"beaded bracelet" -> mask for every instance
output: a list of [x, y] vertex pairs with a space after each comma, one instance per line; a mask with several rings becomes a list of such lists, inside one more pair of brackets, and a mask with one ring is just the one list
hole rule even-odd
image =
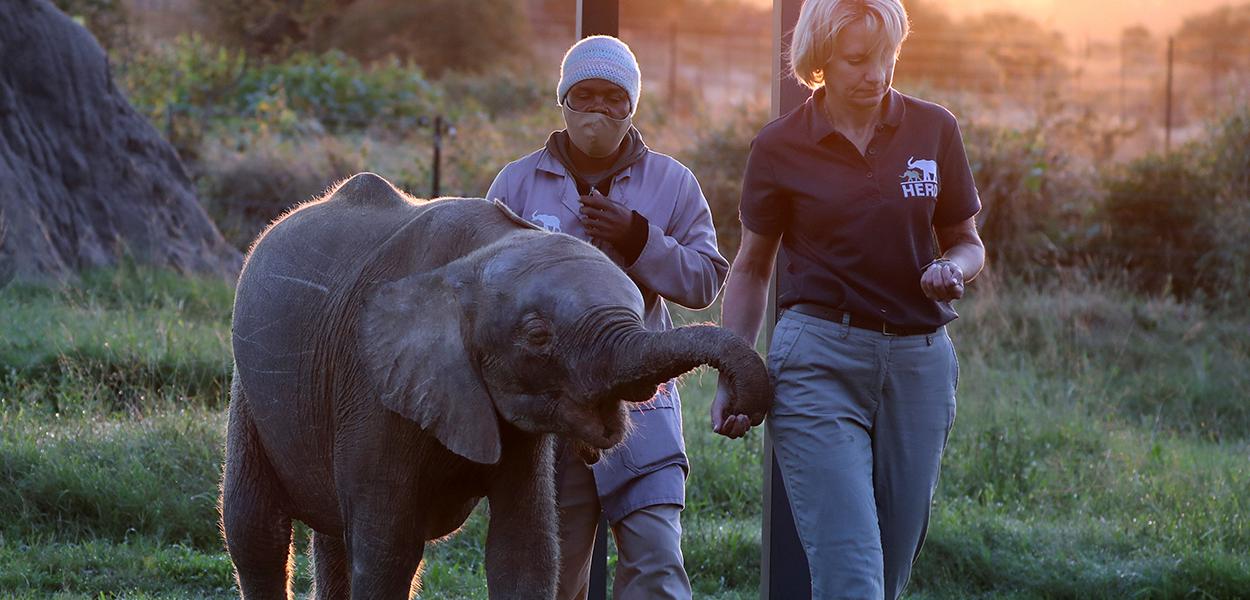
[[922, 274], [927, 272], [929, 268], [935, 265], [945, 263], [950, 264], [955, 271], [959, 273], [960, 284], [963, 284], [963, 273], [961, 268], [952, 260], [944, 257], [940, 257], [925, 265], [921, 270]]

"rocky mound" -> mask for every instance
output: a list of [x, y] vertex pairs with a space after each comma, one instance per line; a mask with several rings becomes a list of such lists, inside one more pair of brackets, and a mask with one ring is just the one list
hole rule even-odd
[[242, 260], [238, 252], [228, 245], [197, 201], [191, 182], [172, 147], [133, 109], [111, 79], [106, 55], [91, 34], [45, 0], [0, 0], [0, 284], [14, 276], [24, 280], [63, 279], [84, 268], [111, 265], [126, 254], [141, 263], [235, 278]]

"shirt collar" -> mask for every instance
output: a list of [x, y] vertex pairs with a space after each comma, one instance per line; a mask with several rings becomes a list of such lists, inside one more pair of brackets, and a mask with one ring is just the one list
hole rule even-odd
[[[549, 150], [543, 149], [537, 162], [536, 169], [561, 177], [569, 177], [568, 170]], [[629, 178], [636, 163], [636, 162], [626, 167], [613, 178], [613, 181], [619, 181]]]
[[[820, 108], [819, 102], [823, 101], [826, 89], [822, 86], [813, 91], [802, 108], [806, 113], [806, 127], [813, 142], [819, 143], [837, 131], [833, 125]], [[902, 95], [891, 87], [883, 100], [883, 111], [882, 124], [892, 128], [897, 128], [902, 122], [905, 112], [905, 105]]]
[[544, 150], [540, 156], [536, 168], [539, 170], [563, 177], [567, 177], [568, 173], [566, 167], [562, 164], [552, 155], [550, 151]]

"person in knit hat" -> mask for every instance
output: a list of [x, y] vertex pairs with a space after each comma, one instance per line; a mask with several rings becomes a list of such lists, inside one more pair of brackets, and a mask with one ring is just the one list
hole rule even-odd
[[[673, 158], [650, 150], [632, 123], [642, 90], [638, 63], [627, 45], [614, 37], [593, 35], [570, 47], [563, 60], [555, 96], [567, 127], [551, 134], [542, 148], [503, 167], [486, 196], [501, 201], [522, 217], [549, 231], [572, 235], [598, 247], [636, 282], [645, 304], [644, 323], [651, 330], [664, 330], [673, 327], [665, 300], [698, 310], [712, 304], [726, 276], [728, 264], [718, 250], [710, 209], [692, 172]], [[613, 590], [617, 600], [691, 598], [691, 587], [682, 563], [680, 514], [683, 508], [688, 467], [681, 430], [681, 406], [675, 380], [667, 382], [649, 402], [631, 409], [632, 432], [622, 445], [589, 466], [568, 447], [558, 450], [556, 479], [562, 560], [557, 599], [587, 598], [592, 547], [602, 514], [607, 519], [619, 550]]]

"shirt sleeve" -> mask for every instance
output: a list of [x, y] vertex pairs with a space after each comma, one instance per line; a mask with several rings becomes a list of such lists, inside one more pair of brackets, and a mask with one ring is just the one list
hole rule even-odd
[[752, 232], [767, 236], [780, 236], [787, 227], [790, 210], [788, 200], [778, 184], [773, 167], [764, 146], [757, 137], [751, 146], [743, 179], [739, 210], [739, 217], [742, 225]]
[[728, 262], [718, 251], [715, 230], [709, 206], [694, 176], [688, 169], [682, 168], [683, 178], [678, 189], [673, 217], [666, 230], [651, 221], [646, 242], [638, 258], [624, 270], [643, 286], [665, 298], [688, 308], [701, 309], [710, 305], [718, 294], [728, 272]]
[[510, 194], [508, 193], [507, 174], [511, 164], [504, 167], [496, 176], [489, 188], [486, 195], [486, 200], [499, 200], [515, 212], [519, 209], [511, 201]]
[[631, 264], [636, 262], [645, 246], [650, 233], [649, 220], [634, 209], [631, 215], [630, 229], [627, 238], [623, 241], [615, 245], [622, 256], [624, 264]]
[[954, 122], [954, 129], [939, 159], [940, 187], [932, 223], [939, 227], [957, 224], [974, 216], [981, 210], [981, 204], [958, 124]]

